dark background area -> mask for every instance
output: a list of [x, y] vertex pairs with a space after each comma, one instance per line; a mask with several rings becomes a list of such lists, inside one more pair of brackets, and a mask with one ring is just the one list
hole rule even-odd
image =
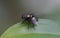
[[[0, 35], [10, 26], [20, 21], [20, 17], [19, 19], [20, 15], [19, 17], [20, 14], [19, 9], [18, 9], [16, 1], [12, 0], [0, 0]], [[18, 11], [18, 12], [17, 13], [17, 11]]]

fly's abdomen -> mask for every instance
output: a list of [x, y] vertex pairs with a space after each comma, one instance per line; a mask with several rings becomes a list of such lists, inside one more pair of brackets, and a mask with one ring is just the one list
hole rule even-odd
[[31, 20], [34, 25], [37, 25], [38, 23], [38, 22], [34, 16]]

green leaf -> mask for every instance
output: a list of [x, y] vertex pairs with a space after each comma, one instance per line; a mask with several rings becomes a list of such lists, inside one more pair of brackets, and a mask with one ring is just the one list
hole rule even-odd
[[34, 30], [33, 28], [29, 29], [25, 26], [27, 24], [21, 24], [21, 22], [14, 25], [9, 28], [2, 34], [1, 38], [60, 38], [60, 28], [59, 24], [52, 20], [46, 19], [39, 19], [39, 20], [38, 24], [34, 27], [36, 28]]

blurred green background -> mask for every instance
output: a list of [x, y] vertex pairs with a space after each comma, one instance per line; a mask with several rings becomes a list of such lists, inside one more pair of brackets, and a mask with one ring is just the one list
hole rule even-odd
[[[20, 22], [20, 15], [23, 13], [29, 13], [33, 12], [37, 14], [37, 16], [41, 19], [47, 19], [55, 21], [57, 24], [58, 25], [57, 28], [60, 27], [60, 1], [58, 0], [1, 0], [0, 3], [0, 9], [1, 7], [0, 12], [0, 35], [9, 27], [12, 25], [17, 23]], [[60, 32], [60, 30], [58, 28], [59, 31], [57, 32]], [[47, 20], [42, 20], [45, 21]], [[55, 28], [54, 25], [53, 27]], [[44, 22], [43, 21], [43, 23], [44, 23]], [[46, 21], [46, 23], [47, 23], [47, 22]], [[50, 23], [50, 22], [49, 21], [49, 23]]]

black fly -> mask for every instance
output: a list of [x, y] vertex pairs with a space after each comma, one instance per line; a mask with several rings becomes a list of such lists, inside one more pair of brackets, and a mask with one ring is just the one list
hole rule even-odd
[[23, 14], [21, 18], [23, 19], [22, 23], [28, 24], [28, 28], [32, 28], [33, 27], [34, 28], [37, 24], [38, 20], [35, 15], [31, 14]]

